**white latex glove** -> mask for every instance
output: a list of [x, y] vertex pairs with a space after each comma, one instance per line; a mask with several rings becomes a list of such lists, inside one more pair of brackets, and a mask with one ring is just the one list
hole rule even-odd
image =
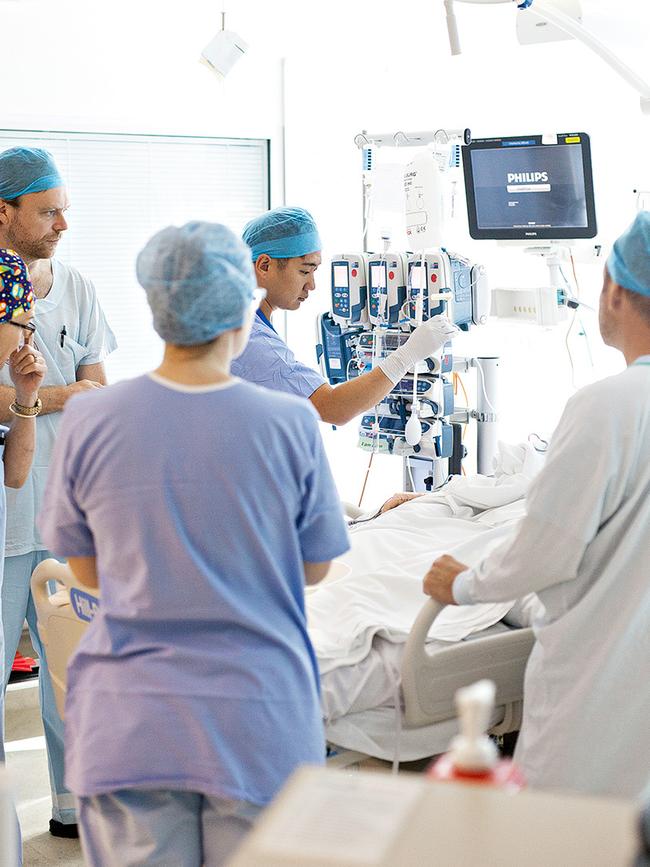
[[397, 384], [416, 363], [430, 356], [439, 350], [457, 334], [459, 329], [444, 316], [438, 315], [429, 319], [417, 327], [403, 345], [380, 362], [378, 366], [393, 384]]

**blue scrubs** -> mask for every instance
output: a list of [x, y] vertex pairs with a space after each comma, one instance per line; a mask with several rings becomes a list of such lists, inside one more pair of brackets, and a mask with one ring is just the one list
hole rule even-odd
[[277, 333], [267, 318], [259, 310], [253, 322], [249, 340], [244, 352], [232, 362], [231, 370], [233, 374], [258, 385], [308, 398], [321, 386], [325, 383], [325, 379], [313, 369], [297, 360], [287, 345]]
[[324, 739], [319, 702], [318, 668], [305, 622], [303, 561], [326, 561], [348, 550], [347, 531], [318, 428], [317, 414], [309, 402], [236, 380], [221, 386], [185, 388], [150, 374], [71, 399], [63, 414], [39, 525], [47, 546], [61, 556], [96, 556], [102, 603], [68, 670], [69, 693], [66, 708], [66, 782], [77, 796], [92, 796], [128, 789], [187, 791], [261, 805], [270, 801], [297, 765], [324, 761]]

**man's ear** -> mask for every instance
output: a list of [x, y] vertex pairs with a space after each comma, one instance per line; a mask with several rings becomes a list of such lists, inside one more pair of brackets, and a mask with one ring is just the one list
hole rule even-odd
[[264, 273], [268, 273], [270, 269], [271, 259], [267, 254], [263, 254], [258, 257], [255, 263], [255, 270]]
[[4, 226], [8, 224], [9, 220], [9, 203], [2, 199], [0, 199], [0, 225]]
[[611, 309], [616, 311], [620, 310], [626, 299], [626, 292], [621, 286], [613, 281], [611, 281], [609, 287], [609, 296], [608, 301]]

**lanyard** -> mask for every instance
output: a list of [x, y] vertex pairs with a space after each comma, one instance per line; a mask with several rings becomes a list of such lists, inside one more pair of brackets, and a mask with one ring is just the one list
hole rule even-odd
[[259, 308], [256, 312], [257, 317], [275, 332], [277, 330], [273, 326], [271, 322]]

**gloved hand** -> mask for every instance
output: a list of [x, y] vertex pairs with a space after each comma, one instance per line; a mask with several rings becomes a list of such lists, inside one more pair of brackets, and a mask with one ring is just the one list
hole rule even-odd
[[397, 384], [416, 363], [430, 356], [441, 348], [460, 330], [444, 316], [438, 315], [429, 319], [417, 327], [403, 345], [385, 358], [377, 365], [393, 384]]

